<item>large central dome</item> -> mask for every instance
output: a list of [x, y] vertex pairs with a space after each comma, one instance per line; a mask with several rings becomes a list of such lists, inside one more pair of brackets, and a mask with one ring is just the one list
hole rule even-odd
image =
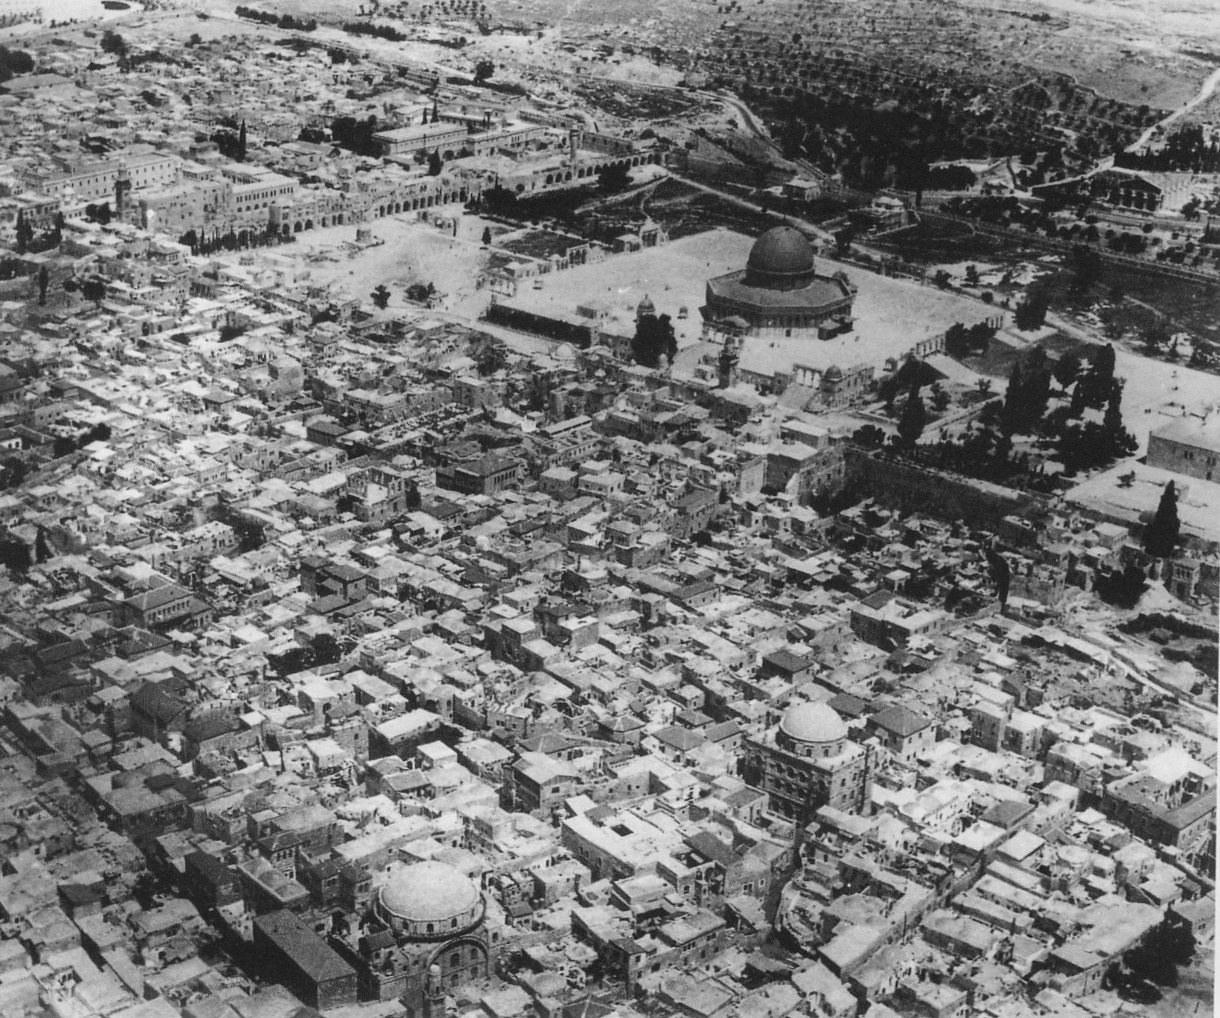
[[766, 231], [753, 245], [747, 263], [748, 280], [751, 285], [768, 288], [787, 289], [805, 285], [811, 278], [815, 270], [814, 251], [808, 239], [798, 230], [789, 226], [779, 226]]
[[437, 861], [424, 861], [397, 869], [380, 891], [381, 905], [396, 917], [411, 922], [446, 922], [471, 911], [479, 902], [480, 892], [472, 881], [455, 868]]
[[805, 743], [832, 743], [844, 739], [847, 734], [847, 727], [835, 710], [824, 703], [803, 702], [791, 705], [785, 712], [780, 722], [780, 729], [792, 739]]

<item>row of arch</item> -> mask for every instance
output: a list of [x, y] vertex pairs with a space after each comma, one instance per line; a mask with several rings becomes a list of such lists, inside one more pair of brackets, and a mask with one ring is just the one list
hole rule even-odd
[[[636, 156], [615, 161], [577, 168], [574, 175], [578, 179], [596, 176], [610, 169], [627, 169], [656, 162], [657, 158], [653, 156]], [[549, 185], [571, 181], [574, 177], [573, 172], [569, 170], [546, 175], [545, 183]]]
[[[468, 196], [466, 188], [456, 191], [385, 203], [371, 208], [370, 212], [379, 218], [400, 213], [425, 209], [455, 202], [465, 202]], [[610, 169], [627, 169], [657, 162], [657, 156], [635, 156], [627, 158], [545, 175], [545, 184], [550, 186], [571, 181], [597, 176]], [[312, 218], [283, 224], [282, 229], [283, 234], [297, 233], [314, 228]], [[342, 225], [346, 222], [343, 212], [330, 216], [319, 217], [318, 225], [324, 228], [331, 225]], [[525, 189], [525, 184], [518, 184], [516, 190], [522, 193]]]
[[467, 200], [467, 190], [463, 188], [456, 192], [443, 192], [437, 195], [430, 195], [409, 200], [390, 202], [377, 206], [371, 210], [378, 217], [419, 210]]
[[[298, 220], [290, 225], [286, 220], [282, 225], [282, 234], [298, 233], [314, 228], [314, 222], [311, 217], [304, 220]], [[324, 228], [333, 225], [343, 225], [345, 221], [345, 216], [342, 212], [331, 216], [320, 216], [317, 226]]]
[[[386, 202], [368, 209], [371, 217], [380, 218], [385, 216], [424, 209], [467, 200], [467, 190], [463, 188], [456, 192], [444, 192], [440, 194], [393, 202]], [[287, 235], [313, 229], [316, 222], [311, 218], [294, 220], [291, 224], [286, 220], [282, 225], [282, 234]], [[316, 225], [322, 228], [337, 225], [344, 225], [348, 220], [347, 214], [341, 212], [331, 215], [324, 215], [319, 217]]]

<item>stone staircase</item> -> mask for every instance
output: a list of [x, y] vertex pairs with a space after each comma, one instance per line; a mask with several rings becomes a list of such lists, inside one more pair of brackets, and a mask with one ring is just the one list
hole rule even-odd
[[819, 395], [819, 391], [816, 387], [794, 384], [788, 386], [779, 398], [778, 403], [783, 408], [796, 411], [802, 411]]
[[493, 295], [491, 291], [486, 289], [481, 289], [467, 294], [458, 294], [452, 299], [448, 309], [451, 313], [476, 321], [481, 318], [489, 306]]

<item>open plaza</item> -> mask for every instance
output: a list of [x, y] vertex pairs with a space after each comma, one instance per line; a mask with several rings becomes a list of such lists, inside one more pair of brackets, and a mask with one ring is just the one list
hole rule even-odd
[[[631, 336], [638, 305], [647, 295], [659, 313], [672, 316], [680, 349], [698, 341], [703, 330], [699, 309], [704, 305], [707, 279], [742, 268], [756, 239], [721, 228], [686, 237], [661, 246], [634, 253], [608, 256], [604, 261], [538, 277], [532, 286], [523, 287], [511, 301], [517, 307], [544, 316], [571, 317], [581, 308], [604, 310], [603, 330]], [[901, 358], [917, 344], [943, 334], [955, 321], [967, 324], [1007, 317], [1004, 312], [976, 301], [907, 280], [886, 277], [819, 257], [818, 271], [831, 276], [842, 268], [856, 291], [853, 330], [825, 340], [808, 337], [747, 342], [742, 354], [742, 367], [768, 375], [797, 361], [819, 369], [865, 363], [882, 370], [887, 360]]]

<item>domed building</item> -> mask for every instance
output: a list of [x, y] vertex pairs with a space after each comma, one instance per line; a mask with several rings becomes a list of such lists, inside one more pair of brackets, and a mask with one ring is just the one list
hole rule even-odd
[[818, 808], [827, 805], [852, 813], [866, 811], [869, 805], [876, 755], [874, 748], [849, 740], [847, 725], [834, 709], [825, 704], [801, 701], [790, 705], [781, 717], [778, 725], [759, 738], [746, 738], [743, 759], [743, 775], [747, 783], [767, 793], [771, 810], [782, 816], [807, 822]]
[[856, 290], [844, 274], [822, 275], [816, 272], [814, 249], [804, 234], [791, 226], [779, 226], [765, 232], [754, 242], [745, 268], [710, 279], [706, 285], [706, 303], [702, 310], [705, 339], [720, 341], [730, 335], [743, 339], [754, 337], [764, 339], [793, 338], [828, 339], [853, 329], [852, 309]]
[[777, 743], [790, 751], [806, 757], [820, 756], [824, 757], [840, 755], [847, 736], [847, 726], [836, 712], [824, 703], [802, 702], [790, 707], [781, 718], [777, 735]]
[[434, 860], [394, 866], [375, 894], [357, 940], [363, 996], [381, 1000], [400, 999], [414, 1010], [439, 1000], [460, 985], [489, 975], [500, 931], [489, 929], [487, 901], [478, 886], [456, 868]]

